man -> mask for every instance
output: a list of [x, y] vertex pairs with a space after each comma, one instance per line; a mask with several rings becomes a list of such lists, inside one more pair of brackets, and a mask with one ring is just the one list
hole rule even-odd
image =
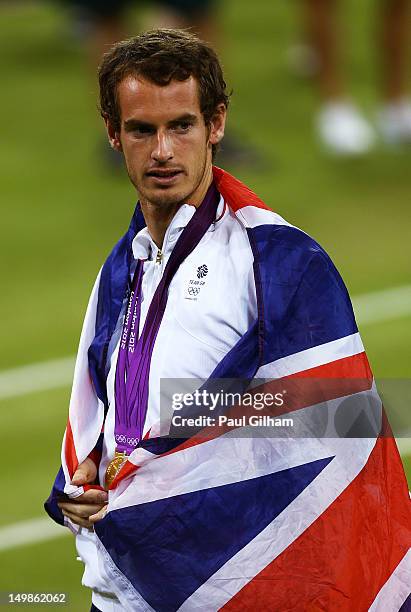
[[[228, 95], [216, 53], [194, 36], [178, 30], [156, 30], [116, 45], [105, 55], [99, 72], [102, 114], [111, 146], [123, 154], [128, 174], [140, 197], [129, 230], [112, 251], [98, 276], [87, 311], [76, 365], [68, 425], [63, 443], [62, 466], [46, 508], [51, 516], [77, 533], [77, 549], [86, 566], [83, 583], [93, 589], [93, 607], [102, 610], [331, 610], [366, 610], [372, 604], [400, 609], [411, 591], [405, 580], [410, 540], [408, 491], [395, 443], [387, 433], [345, 287], [330, 260], [318, 244], [270, 210], [245, 185], [212, 164], [213, 155], [224, 134]], [[287, 410], [295, 415], [296, 429], [279, 437], [265, 430], [253, 435], [250, 420], [222, 426], [225, 406], [215, 404], [218, 426], [213, 428], [213, 419], [177, 434], [181, 416], [206, 416], [207, 400], [183, 402], [179, 422], [160, 408], [160, 381], [199, 380], [205, 393], [229, 380], [227, 389], [263, 389], [257, 378], [272, 380], [271, 415], [285, 414], [284, 395], [293, 390]], [[354, 433], [356, 422], [345, 437], [319, 435], [312, 427], [332, 414], [337, 423], [349, 397], [361, 398], [370, 421], [360, 435]], [[239, 415], [237, 402], [227, 412]]]

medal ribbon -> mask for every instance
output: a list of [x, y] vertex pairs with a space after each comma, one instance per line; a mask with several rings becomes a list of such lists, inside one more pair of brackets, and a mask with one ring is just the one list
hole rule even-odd
[[180, 265], [198, 244], [215, 219], [220, 196], [213, 182], [204, 199], [183, 231], [170, 256], [159, 284], [152, 299], [142, 332], [138, 338], [139, 325], [141, 310], [141, 292], [144, 261], [139, 259], [133, 279], [121, 336], [115, 379], [115, 436], [117, 451], [130, 454], [142, 438], [148, 405], [149, 372], [154, 345], [167, 304], [169, 286]]

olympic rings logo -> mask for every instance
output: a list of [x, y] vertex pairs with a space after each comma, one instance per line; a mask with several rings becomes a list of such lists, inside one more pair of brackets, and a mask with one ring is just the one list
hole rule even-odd
[[200, 288], [196, 287], [190, 287], [192, 286], [188, 287], [188, 294], [192, 296], [195, 296], [199, 294], [200, 290]]
[[130, 446], [137, 446], [139, 442], [139, 438], [135, 437], [129, 437], [122, 434], [116, 434], [115, 437], [116, 442], [121, 443], [125, 443]]

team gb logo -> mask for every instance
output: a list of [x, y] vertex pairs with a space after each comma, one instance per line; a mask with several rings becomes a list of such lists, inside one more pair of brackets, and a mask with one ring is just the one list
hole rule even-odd
[[197, 269], [197, 277], [200, 278], [204, 278], [208, 273], [208, 267], [204, 264], [202, 265], [200, 265]]

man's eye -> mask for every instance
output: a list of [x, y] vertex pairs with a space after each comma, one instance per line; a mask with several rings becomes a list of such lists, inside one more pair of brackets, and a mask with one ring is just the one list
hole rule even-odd
[[189, 130], [192, 124], [189, 122], [181, 122], [175, 125], [175, 129], [178, 131], [185, 132]]
[[149, 135], [154, 133], [154, 129], [148, 126], [137, 126], [133, 131], [137, 136], [142, 135]]

